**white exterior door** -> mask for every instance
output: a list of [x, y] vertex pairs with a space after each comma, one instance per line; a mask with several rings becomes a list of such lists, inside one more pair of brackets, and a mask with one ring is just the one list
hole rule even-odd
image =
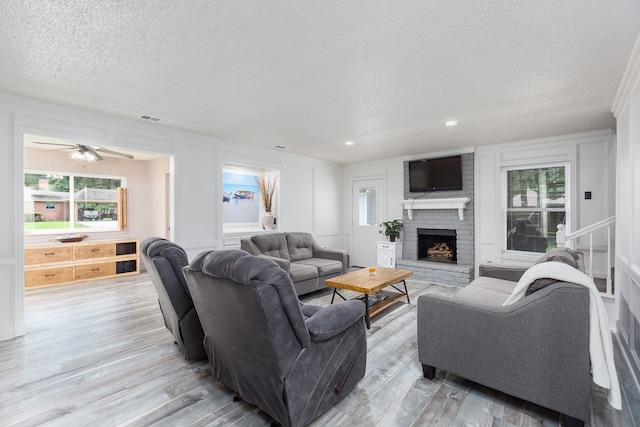
[[375, 179], [377, 180], [353, 181], [353, 230], [351, 250], [351, 265], [363, 267], [376, 265], [376, 242], [381, 239], [380, 229], [381, 221], [383, 193], [382, 195], [383, 183], [383, 179]]

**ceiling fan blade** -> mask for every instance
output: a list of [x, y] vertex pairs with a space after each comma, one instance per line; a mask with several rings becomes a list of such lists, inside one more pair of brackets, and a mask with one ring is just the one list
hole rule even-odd
[[86, 151], [90, 153], [95, 156], [95, 160], [93, 161], [99, 161], [103, 160], [103, 157], [99, 155], [97, 151], [90, 147], [86, 147]]
[[74, 148], [74, 149], [78, 148], [78, 145], [76, 144], [65, 144], [59, 143], [45, 142], [33, 141], [34, 144], [49, 145], [60, 146], [70, 148]]
[[131, 155], [124, 153], [114, 151], [110, 150], [100, 147], [91, 147], [92, 150], [109, 154], [129, 159], [135, 158]]
[[103, 157], [98, 154], [100, 152], [128, 159], [133, 159], [134, 157], [132, 155], [115, 151], [110, 150], [102, 147], [96, 146], [90, 146], [82, 144], [70, 144], [47, 142], [33, 141], [34, 144], [49, 145], [64, 147], [63, 149], [78, 149], [81, 153], [87, 151], [91, 152], [95, 157], [97, 161], [103, 160]]

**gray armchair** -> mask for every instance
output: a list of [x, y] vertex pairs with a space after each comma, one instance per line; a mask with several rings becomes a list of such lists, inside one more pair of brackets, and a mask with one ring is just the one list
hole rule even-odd
[[176, 244], [168, 240], [156, 236], [143, 241], [140, 247], [141, 258], [150, 276], [158, 295], [158, 301], [165, 325], [174, 337], [176, 343], [180, 348], [186, 359], [201, 359], [206, 357], [203, 345], [204, 334], [183, 274], [181, 269], [188, 264], [188, 259], [184, 250]]
[[324, 307], [305, 305], [299, 302], [289, 275], [274, 262], [239, 250], [206, 251], [198, 255], [184, 270], [188, 285], [205, 332], [205, 346], [214, 377], [233, 390], [245, 401], [258, 406], [283, 426], [303, 426], [324, 413], [353, 389], [357, 382], [364, 376], [366, 365], [366, 335], [364, 323], [364, 304], [359, 301], [351, 301]]
[[[583, 425], [589, 416], [591, 385], [589, 347], [589, 290], [580, 285], [543, 279], [528, 288], [532, 291], [515, 303], [503, 306], [526, 268], [487, 264], [480, 267], [480, 276], [452, 297], [432, 294], [421, 295], [418, 299], [417, 315], [419, 359], [423, 367], [425, 378], [434, 379], [437, 368], [533, 403], [565, 414], [565, 425]], [[542, 258], [558, 261], [558, 256], [566, 257], [566, 251], [558, 249]], [[582, 254], [574, 254], [577, 268], [583, 269]]]

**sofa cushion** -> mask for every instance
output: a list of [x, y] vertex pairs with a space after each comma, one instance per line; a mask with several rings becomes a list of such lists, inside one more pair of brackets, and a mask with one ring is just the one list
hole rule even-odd
[[287, 241], [284, 234], [278, 233], [276, 234], [255, 235], [251, 237], [251, 239], [262, 254], [285, 259], [290, 260], [289, 253], [287, 246]]
[[296, 261], [296, 264], [304, 264], [313, 266], [317, 268], [318, 276], [321, 277], [326, 276], [332, 274], [338, 274], [342, 273], [342, 263], [339, 261], [321, 258], [310, 258], [307, 259]]
[[285, 233], [289, 254], [291, 261], [305, 260], [313, 257], [313, 249], [314, 239], [310, 233], [300, 232], [289, 232]]
[[455, 298], [462, 299], [476, 303], [495, 306], [502, 305], [509, 297], [516, 286], [516, 282], [482, 276], [474, 280], [455, 294]]
[[[574, 268], [578, 269], [579, 265], [578, 261], [579, 259], [579, 253], [569, 248], [554, 248], [539, 259], [535, 264], [539, 264], [552, 261], [564, 263]], [[540, 278], [531, 283], [526, 291], [525, 296], [529, 295], [559, 281], [551, 278]]]
[[318, 276], [318, 270], [315, 266], [306, 264], [302, 264], [297, 262], [292, 262], [290, 266], [290, 276], [293, 282], [295, 283], [310, 279], [317, 278]]

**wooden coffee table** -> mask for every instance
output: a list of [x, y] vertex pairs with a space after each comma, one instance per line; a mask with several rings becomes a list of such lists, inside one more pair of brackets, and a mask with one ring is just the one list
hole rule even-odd
[[[367, 328], [370, 329], [370, 318], [395, 303], [403, 296], [407, 296], [407, 303], [410, 303], [405, 280], [413, 274], [412, 271], [383, 267], [373, 267], [377, 270], [375, 276], [371, 276], [368, 268], [364, 268], [325, 280], [326, 285], [334, 287], [331, 303], [332, 305], [336, 294], [346, 301], [346, 298], [339, 293], [338, 289], [349, 290], [364, 294], [365, 312], [365, 320]], [[379, 292], [387, 296], [384, 300], [376, 302], [369, 307], [369, 295]], [[404, 291], [395, 286], [398, 282], [402, 282], [404, 286]], [[383, 289], [390, 286], [398, 292], [387, 291], [383, 291]]]

